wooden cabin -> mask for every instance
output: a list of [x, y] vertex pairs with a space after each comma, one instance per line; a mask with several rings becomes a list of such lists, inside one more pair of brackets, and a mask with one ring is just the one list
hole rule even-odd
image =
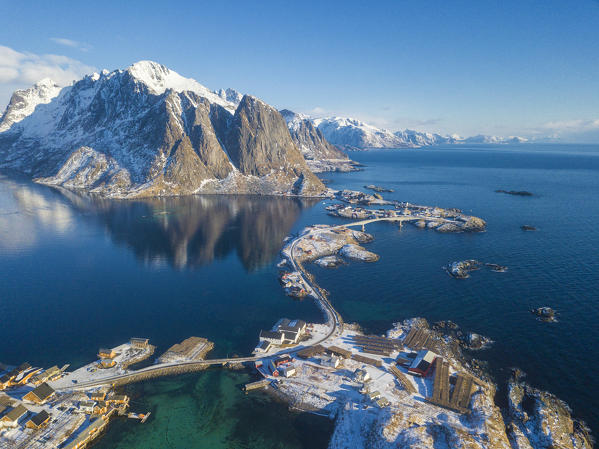
[[61, 371], [56, 365], [42, 372], [35, 375], [31, 378], [31, 382], [35, 385], [38, 385], [42, 383], [56, 378], [61, 375]]
[[98, 357], [101, 359], [113, 359], [117, 354], [112, 349], [100, 348], [98, 352]]
[[20, 419], [28, 413], [28, 409], [24, 405], [20, 404], [11, 410], [0, 418], [0, 426], [4, 426], [15, 427]]
[[149, 343], [149, 339], [146, 338], [142, 338], [134, 337], [130, 339], [130, 343], [133, 348], [140, 349], [144, 349], [148, 347]]
[[49, 400], [55, 395], [55, 391], [46, 383], [42, 383], [33, 390], [26, 394], [22, 399], [33, 402], [37, 404], [43, 404]]
[[44, 410], [41, 411], [28, 420], [25, 425], [27, 428], [34, 429], [39, 429], [45, 426], [49, 421], [51, 417], [49, 413]]

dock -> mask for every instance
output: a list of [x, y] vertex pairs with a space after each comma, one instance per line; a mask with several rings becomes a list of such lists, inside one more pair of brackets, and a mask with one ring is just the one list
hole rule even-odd
[[246, 393], [253, 390], [260, 389], [264, 388], [271, 384], [271, 380], [269, 379], [263, 379], [258, 381], [257, 381], [246, 384], [243, 388]]

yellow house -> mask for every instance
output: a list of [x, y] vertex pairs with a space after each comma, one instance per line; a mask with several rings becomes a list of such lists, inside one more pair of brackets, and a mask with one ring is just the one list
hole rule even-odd
[[37, 387], [33, 390], [26, 394], [22, 399], [33, 402], [37, 404], [42, 404], [44, 403], [54, 396], [55, 392], [47, 383], [42, 383]]
[[98, 357], [102, 359], [113, 359], [117, 355], [112, 349], [100, 348], [98, 352]]
[[39, 429], [47, 424], [51, 416], [44, 410], [34, 416], [26, 422], [25, 427], [32, 429]]

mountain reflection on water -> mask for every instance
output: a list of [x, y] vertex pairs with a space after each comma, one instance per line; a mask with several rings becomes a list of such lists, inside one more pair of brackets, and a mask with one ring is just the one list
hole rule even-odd
[[61, 189], [53, 189], [1, 177], [3, 188], [11, 191], [14, 204], [6, 204], [6, 194], [1, 205], [4, 212], [0, 217], [0, 245], [5, 247], [20, 246], [35, 242], [37, 228], [48, 228], [57, 233], [67, 232], [74, 223], [74, 215], [81, 215], [83, 220], [91, 220], [103, 226], [114, 242], [131, 249], [137, 258], [147, 264], [160, 264], [167, 263], [178, 268], [196, 268], [222, 258], [235, 251], [246, 270], [251, 271], [271, 262], [280, 250], [284, 239], [304, 208], [313, 206], [319, 200], [307, 199], [231, 195], [223, 196], [212, 195], [143, 199], [126, 201], [105, 199], [93, 195]]

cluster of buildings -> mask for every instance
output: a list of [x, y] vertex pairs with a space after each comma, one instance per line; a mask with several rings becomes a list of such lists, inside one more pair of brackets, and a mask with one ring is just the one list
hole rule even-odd
[[[423, 386], [432, 382], [432, 374], [440, 359], [434, 349], [434, 342], [425, 330], [411, 332], [408, 338], [401, 339], [359, 334], [344, 334], [334, 340], [328, 346], [316, 345], [305, 347], [296, 353], [297, 359], [292, 358], [290, 354], [277, 355], [264, 362], [257, 362], [256, 366], [266, 379], [277, 379], [273, 386], [294, 398], [297, 403], [305, 403], [308, 408], [315, 407], [320, 410], [333, 412], [340, 390], [352, 402], [380, 408], [388, 407], [393, 401], [403, 400], [419, 394]], [[283, 319], [270, 331], [261, 333], [261, 340], [272, 346], [273, 338], [280, 345], [286, 337], [280, 335], [293, 322]], [[354, 393], [342, 385], [356, 385]], [[464, 392], [464, 404], [469, 400]], [[429, 392], [431, 386], [424, 387]]]
[[287, 295], [297, 298], [301, 298], [305, 297], [308, 293], [301, 275], [299, 272], [295, 271], [296, 272], [286, 272], [282, 273], [280, 277], [280, 281]]
[[290, 320], [286, 318], [283, 318], [277, 322], [270, 331], [261, 330], [259, 336], [259, 344], [256, 349], [256, 352], [262, 353], [270, 351], [274, 347], [289, 346], [297, 344], [300, 340], [307, 332], [307, 323], [302, 320]]
[[294, 376], [297, 372], [297, 369], [294, 363], [295, 360], [288, 354], [284, 354], [276, 357], [270, 361], [270, 370], [273, 376], [277, 377], [281, 376], [286, 378]]
[[110, 394], [110, 396], [104, 388], [95, 392], [90, 393], [86, 399], [80, 401], [78, 408], [80, 412], [91, 415], [106, 415], [110, 410], [114, 409], [121, 414], [125, 412], [129, 404], [129, 397], [121, 394]]
[[97, 355], [99, 359], [98, 368], [111, 368], [119, 364], [125, 369], [130, 365], [146, 358], [153, 353], [154, 347], [149, 344], [149, 339], [145, 338], [133, 337], [130, 340], [128, 345], [122, 345], [114, 349], [106, 348], [100, 348]]
[[0, 378], [0, 391], [12, 387], [20, 385], [24, 385], [28, 383], [31, 377], [41, 371], [41, 368], [34, 368], [28, 363], [26, 362], [4, 373]]
[[59, 447], [69, 449], [80, 449], [84, 447], [104, 429], [113, 414], [125, 414], [129, 405], [129, 399], [126, 395], [116, 394], [109, 387], [89, 393], [70, 389], [69, 385], [75, 385], [80, 381], [89, 380], [111, 369], [124, 369], [129, 365], [145, 358], [154, 351], [146, 338], [133, 338], [128, 342], [113, 349], [101, 348], [97, 353], [99, 359], [71, 373], [65, 373], [68, 365], [61, 368], [55, 366], [45, 369], [32, 367], [28, 362], [12, 368], [0, 365], [0, 447], [21, 447], [26, 448]]
[[[5, 431], [22, 426], [28, 429], [39, 429], [45, 426], [49, 421], [51, 416], [46, 409], [40, 409], [40, 405], [48, 404], [56, 398], [56, 393], [53, 388], [44, 382], [23, 395], [19, 394], [15, 397], [4, 394], [0, 397], [0, 434]], [[35, 409], [36, 411], [30, 409]]]

